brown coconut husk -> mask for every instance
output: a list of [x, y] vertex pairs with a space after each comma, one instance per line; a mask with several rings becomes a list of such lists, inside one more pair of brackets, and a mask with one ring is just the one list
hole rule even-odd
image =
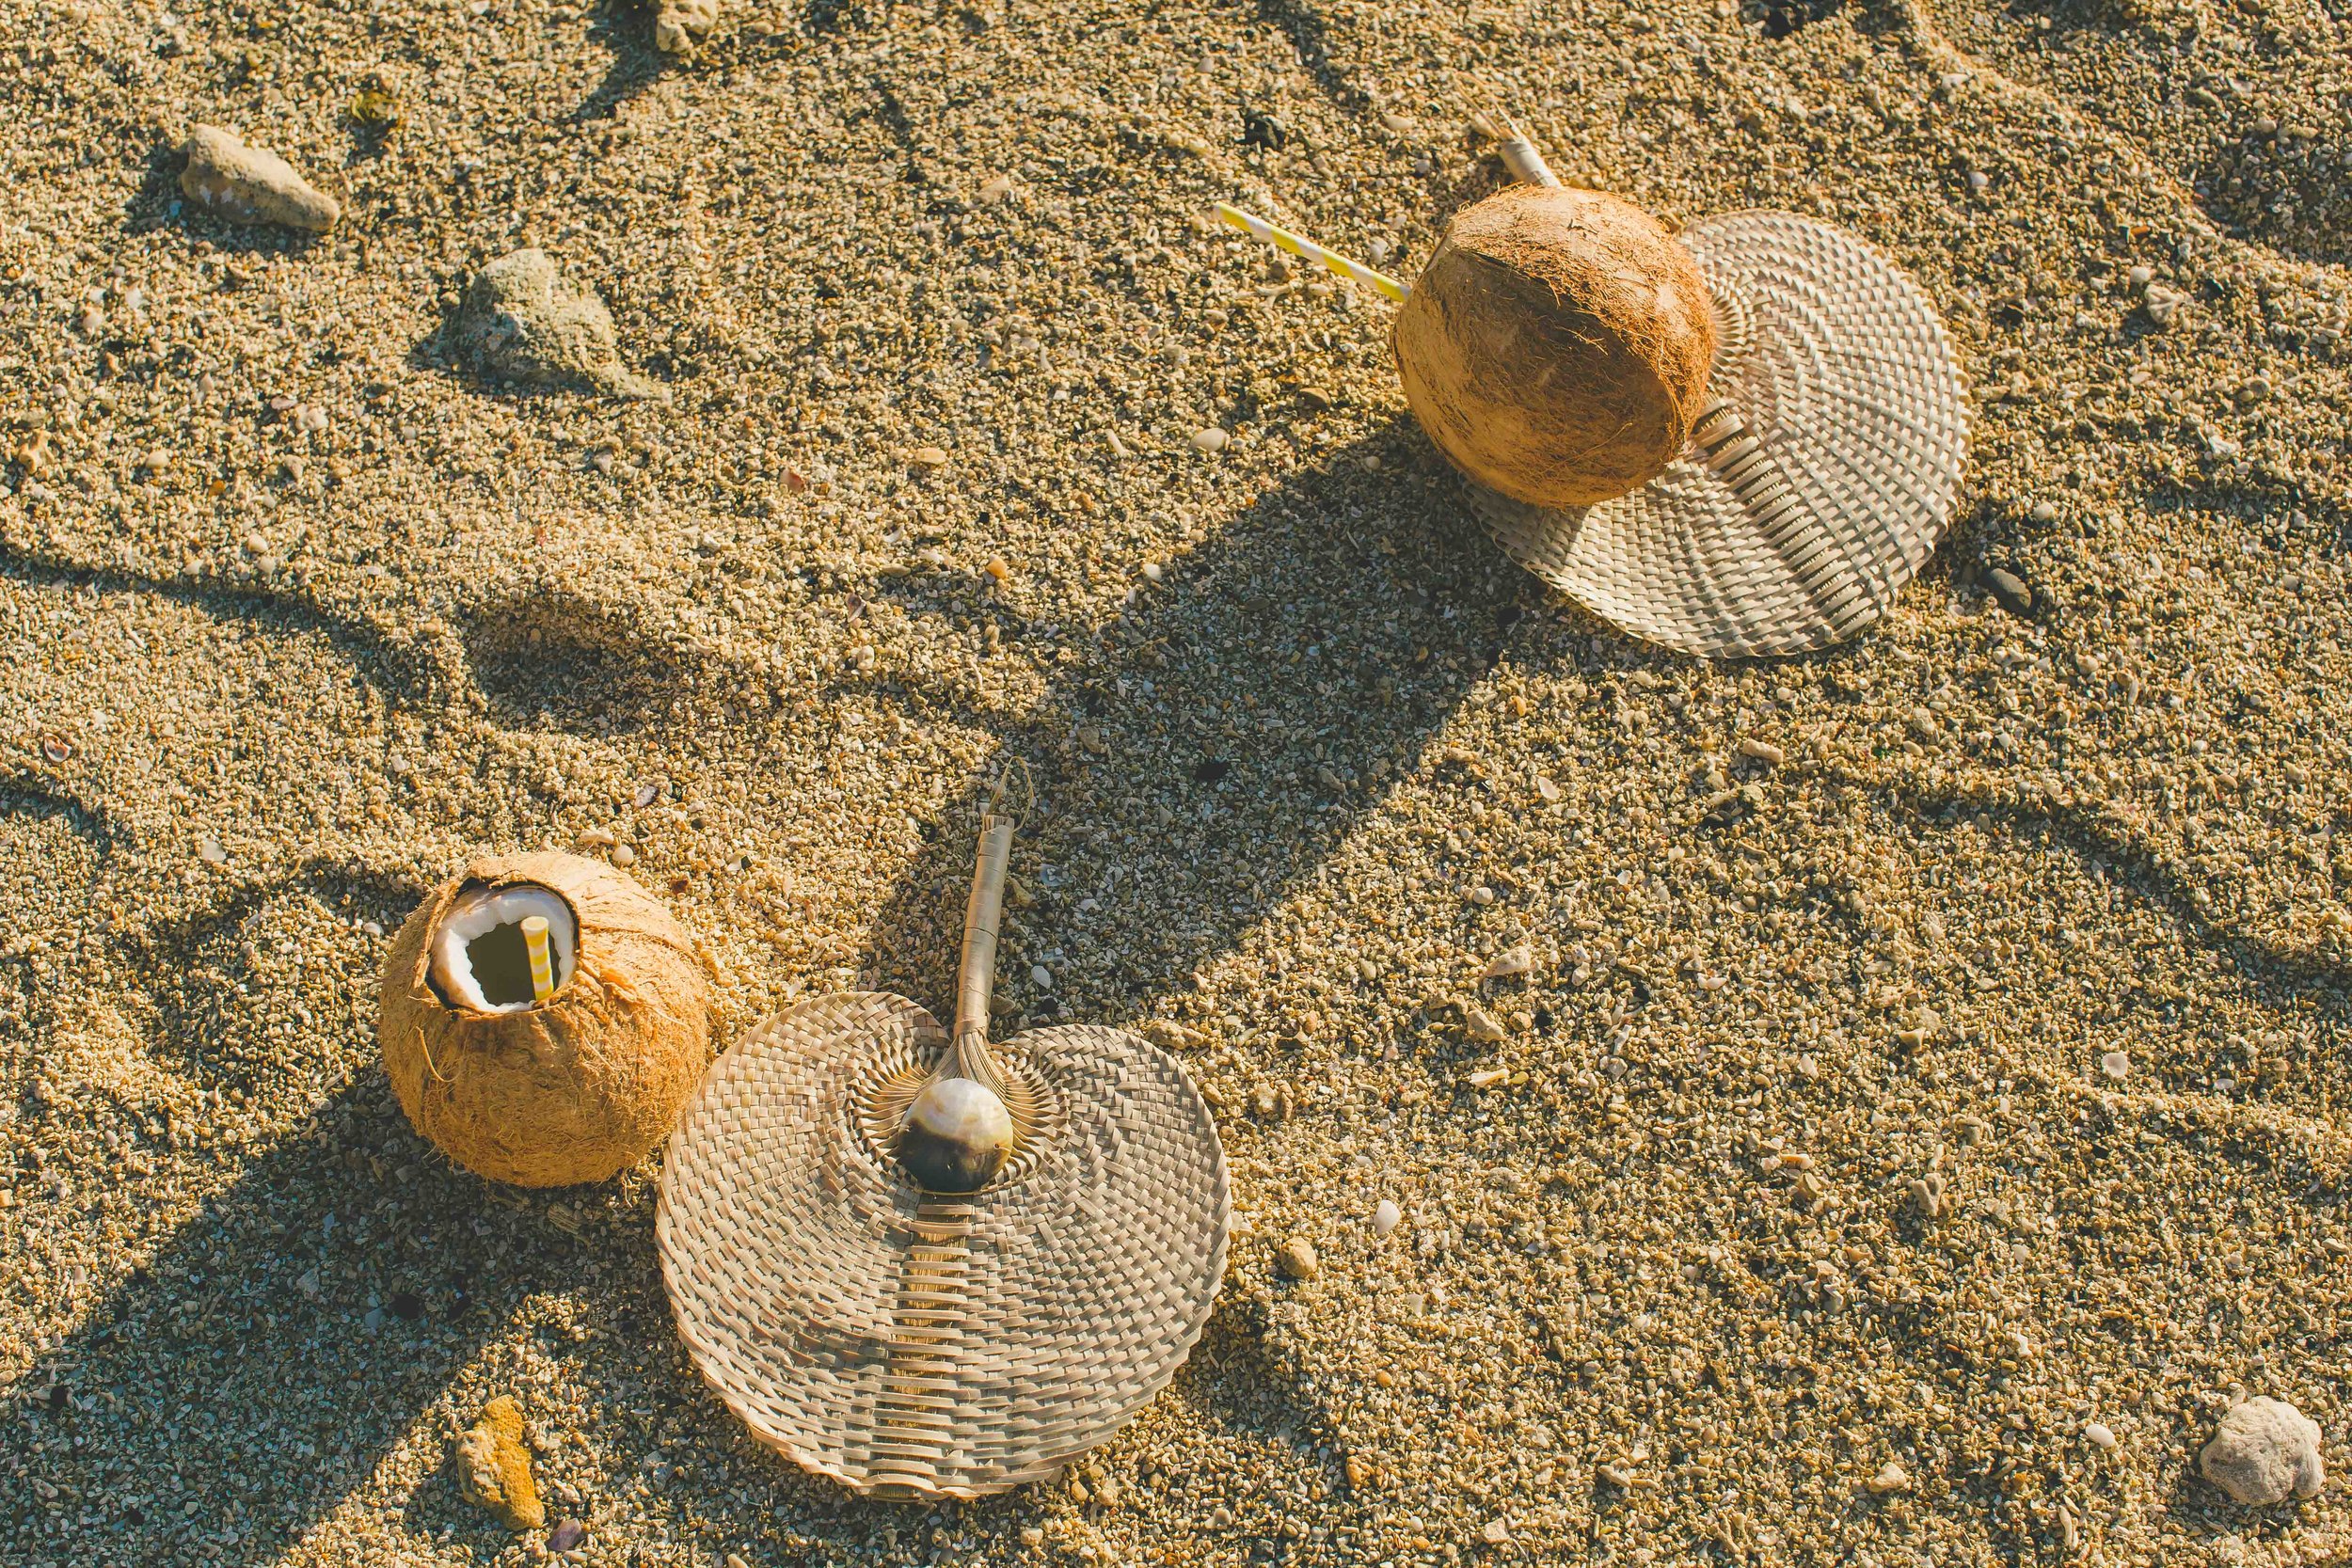
[[1710, 298], [1693, 258], [1661, 223], [1631, 204], [1603, 193], [1554, 186], [1516, 184], [1459, 213], [1395, 319], [1393, 347], [1408, 404], [1438, 445], [1470, 478], [1515, 499], [1545, 507], [1587, 506], [1630, 491], [1656, 477], [1682, 451], [1704, 406], [1716, 343]]
[[[664, 1137], [709, 1057], [709, 1026], [707, 968], [691, 937], [661, 904], [625, 875], [599, 862], [558, 852], [484, 858], [441, 886], [401, 927], [388, 956], [380, 988], [379, 1036], [388, 1074], [413, 1126], [458, 1163], [482, 1177], [523, 1186], [554, 1186], [605, 1180], [636, 1163]], [[574, 963], [551, 998], [522, 1012], [485, 1012], [443, 997], [428, 973], [433, 940], [454, 903], [469, 887], [520, 884], [546, 887], [568, 904], [578, 925]]]

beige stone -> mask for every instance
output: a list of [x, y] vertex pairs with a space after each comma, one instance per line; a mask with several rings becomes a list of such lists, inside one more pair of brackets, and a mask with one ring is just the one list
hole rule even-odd
[[185, 201], [203, 212], [239, 223], [264, 222], [314, 232], [330, 230], [342, 215], [339, 202], [314, 187], [279, 156], [246, 145], [235, 133], [215, 126], [198, 125], [189, 137], [180, 184]]

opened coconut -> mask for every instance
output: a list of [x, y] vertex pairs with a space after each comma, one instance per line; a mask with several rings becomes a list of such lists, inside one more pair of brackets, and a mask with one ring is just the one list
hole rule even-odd
[[1515, 499], [1546, 508], [1591, 505], [1631, 491], [1656, 477], [1681, 452], [1705, 404], [1716, 335], [1708, 290], [1692, 254], [1653, 217], [1617, 198], [1590, 190], [1515, 184], [1458, 214], [1395, 318], [1394, 349], [1407, 403], [1438, 446], [1470, 478]]
[[[530, 1187], [604, 1180], [638, 1161], [664, 1136], [708, 1057], [709, 1027], [706, 968], [691, 938], [662, 905], [626, 876], [596, 861], [557, 852], [479, 860], [437, 890], [405, 923], [391, 944], [381, 983], [379, 1030], [387, 1071], [413, 1126], [459, 1164], [486, 1178]], [[535, 984], [531, 942], [543, 938], [546, 967]]]

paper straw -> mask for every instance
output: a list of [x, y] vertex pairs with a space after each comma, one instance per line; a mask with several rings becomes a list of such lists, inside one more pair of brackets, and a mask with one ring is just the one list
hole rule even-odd
[[1347, 258], [1336, 255], [1293, 233], [1227, 203], [1219, 202], [1215, 210], [1220, 221], [1265, 244], [1269, 244], [1345, 278], [1379, 292], [1391, 300], [1402, 303], [1409, 293], [1407, 285]]
[[534, 1002], [545, 1002], [552, 996], [554, 985], [548, 933], [549, 926], [545, 916], [526, 916], [519, 924], [528, 951]]
[[1524, 182], [1557, 187], [1562, 183], [1540, 153], [1514, 124], [1506, 120], [1499, 123], [1482, 112], [1472, 116], [1472, 123], [1478, 131], [1498, 143], [1500, 154], [1515, 178]]

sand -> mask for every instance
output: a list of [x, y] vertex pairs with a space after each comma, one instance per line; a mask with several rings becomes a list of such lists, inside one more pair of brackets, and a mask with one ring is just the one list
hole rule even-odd
[[[547, 1549], [462, 1499], [451, 1444], [501, 1394], [521, 1407], [550, 1524], [595, 1563], [2335, 1562], [2352, 1552], [2340, 1480], [2308, 1503], [2240, 1508], [2192, 1467], [2236, 1391], [2294, 1402], [2345, 1461], [2347, 787], [2345, 24], [2315, 4], [1552, 6], [731, 5], [693, 58], [658, 55], [646, 10], [475, 1], [278, 8], [15, 5], [0, 59], [0, 956], [1, 1558], [23, 1564], [521, 1562]], [[977, 782], [1018, 755], [1042, 785], [1006, 964], [1009, 1020], [1165, 1021], [1220, 1104], [1246, 1227], [1203, 1347], [1168, 1393], [1063, 1486], [943, 1511], [854, 1502], [757, 1449], [696, 1382], [670, 1331], [651, 1241], [652, 1165], [602, 1188], [524, 1195], [458, 1173], [407, 1129], [375, 1060], [372, 993], [388, 930], [471, 853], [576, 845], [627, 862], [712, 948], [728, 1037], [780, 1002], [865, 981], [946, 1006]], [[1886, 247], [1943, 306], [1981, 400], [1969, 483], [1950, 541], [1884, 624], [1836, 653], [1712, 667], [1644, 650], [1506, 565], [1402, 408], [1378, 302], [1288, 271], [1202, 220], [1225, 198], [1409, 275], [1446, 213], [1501, 180], [1472, 110], [1517, 115], [1561, 170], [1679, 220], [1756, 203], [1828, 216]], [[480, 266], [532, 245], [605, 299], [644, 399], [500, 387], [454, 362], [452, 314]], [[178, 213], [178, 147], [195, 122], [230, 126], [338, 198], [343, 222], [317, 240]], [[1530, 974], [1477, 978], [1524, 941]]]

